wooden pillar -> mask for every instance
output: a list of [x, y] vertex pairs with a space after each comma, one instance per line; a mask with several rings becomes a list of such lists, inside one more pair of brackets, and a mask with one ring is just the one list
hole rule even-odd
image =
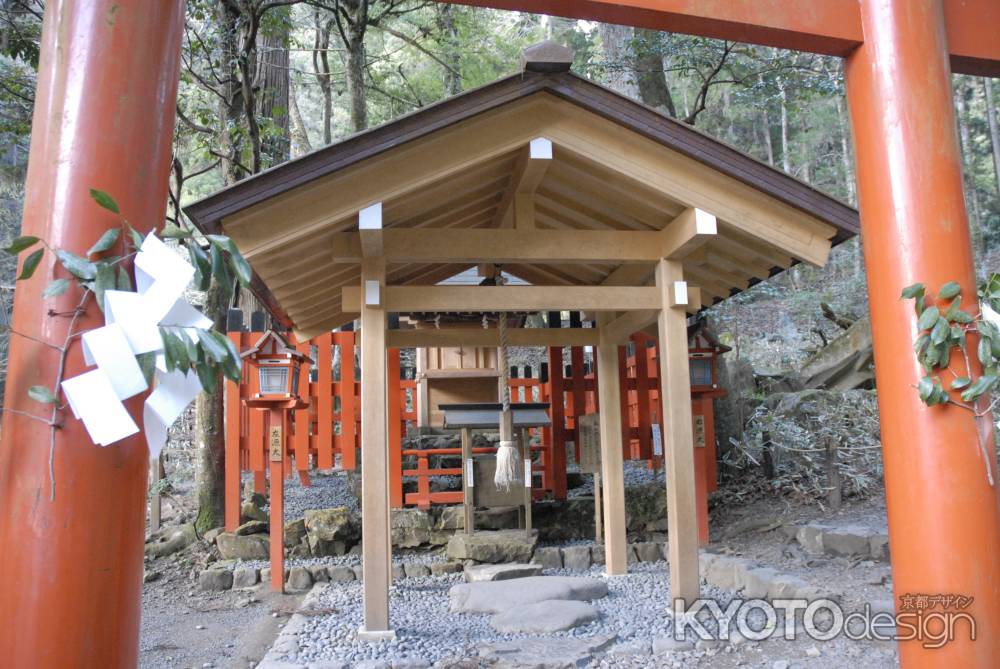
[[474, 534], [474, 463], [472, 453], [472, 441], [470, 428], [461, 428], [462, 463], [463, 469], [463, 500], [464, 522], [464, 533], [469, 534]]
[[[989, 453], [995, 481], [994, 440], [988, 418], [981, 426], [971, 412], [955, 406], [924, 406], [914, 389], [923, 373], [911, 352], [917, 330], [912, 301], [899, 299], [903, 287], [921, 281], [934, 293], [947, 281], [961, 284], [964, 308], [975, 310], [976, 285], [951, 92], [947, 40], [940, 0], [860, 0], [865, 43], [847, 59], [845, 75], [857, 156], [858, 189], [870, 304], [881, 429], [889, 536], [895, 593], [944, 593], [971, 597], [972, 603], [962, 611], [976, 620], [976, 642], [964, 630], [941, 648], [930, 648], [919, 640], [898, 643], [902, 667], [1000, 667], [1000, 514], [998, 486], [989, 482], [982, 452]], [[953, 359], [955, 373], [965, 374], [965, 362], [959, 353]], [[979, 370], [975, 354], [970, 355], [974, 373]]]
[[[224, 402], [225, 422], [224, 426], [225, 452], [225, 478], [224, 482], [225, 496], [225, 506], [224, 517], [226, 532], [234, 532], [240, 524], [241, 500], [241, 472], [240, 449], [242, 422], [241, 415], [245, 410], [242, 406], [241, 393], [243, 384], [224, 380], [225, 387]], [[241, 348], [241, 332], [229, 332], [228, 337], [239, 351]]]
[[[611, 575], [627, 574], [625, 501], [621, 419], [619, 397], [621, 392], [618, 369], [618, 347], [616, 342], [605, 338], [604, 326], [610, 321], [610, 314], [601, 313], [598, 318], [599, 334], [599, 345], [596, 351], [599, 402], [602, 409], [599, 416], [601, 441], [601, 464], [603, 491], [604, 540], [606, 561], [606, 574]], [[583, 385], [582, 373], [573, 383]], [[577, 422], [577, 435], [579, 435], [579, 422]]]
[[699, 595], [698, 525], [697, 521], [696, 490], [686, 315], [687, 296], [680, 261], [665, 259], [659, 262], [656, 269], [656, 285], [662, 292], [663, 305], [658, 322], [661, 395], [664, 429], [664, 452], [666, 475], [668, 519], [668, 538], [671, 595], [676, 605], [680, 599], [687, 606]]
[[[67, 410], [60, 412], [61, 427], [52, 436], [48, 425], [18, 412], [48, 415], [48, 409], [27, 397], [33, 384], [53, 388], [60, 367], [59, 350], [67, 336], [71, 319], [48, 314], [75, 310], [81, 294], [75, 287], [54, 298], [41, 297], [52, 276], [66, 276], [47, 251], [33, 279], [16, 285], [12, 328], [28, 337], [11, 335], [0, 447], [0, 612], [0, 664], [9, 667], [94, 667], [124, 669], [137, 666], [149, 457], [144, 437], [140, 433], [104, 448], [94, 445], [82, 424]], [[21, 235], [33, 235], [81, 256], [106, 230], [119, 226], [118, 218], [95, 204], [87, 191], [93, 187], [111, 193], [132, 225], [142, 234], [163, 222], [167, 198], [184, 12], [181, 0], [48, 0], [45, 5]], [[80, 345], [70, 345], [64, 379], [87, 370]], [[91, 298], [86, 315], [74, 324], [78, 331], [104, 326], [104, 317]], [[125, 402], [132, 415], [142, 417], [143, 394]], [[53, 460], [55, 495], [50, 497], [49, 440], [54, 437]]]
[[270, 409], [265, 412], [267, 417], [267, 446], [270, 488], [269, 501], [270, 547], [271, 591], [284, 593], [284, 571], [283, 520], [285, 448], [285, 419], [288, 413], [280, 409]]
[[382, 258], [365, 258], [361, 264], [361, 284], [364, 297], [360, 315], [361, 333], [361, 424], [362, 540], [364, 620], [358, 637], [367, 640], [383, 640], [394, 636], [389, 624], [389, 594], [391, 559], [389, 524], [387, 386], [386, 314], [381, 300], [385, 287], [385, 264]]
[[426, 347], [416, 348], [416, 384], [415, 407], [417, 415], [417, 428], [424, 428], [430, 427], [430, 414], [429, 385], [426, 373], [428, 362], [428, 350]]

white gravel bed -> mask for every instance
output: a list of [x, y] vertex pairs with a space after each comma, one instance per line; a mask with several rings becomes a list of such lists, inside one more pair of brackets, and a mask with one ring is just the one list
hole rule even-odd
[[[393, 585], [390, 592], [391, 622], [398, 637], [392, 642], [370, 643], [357, 640], [357, 631], [362, 623], [362, 601], [361, 584], [357, 582], [327, 588], [316, 604], [320, 607], [330, 607], [336, 612], [329, 615], [308, 617], [298, 634], [298, 654], [286, 656], [285, 661], [301, 664], [336, 661], [354, 664], [372, 660], [423, 660], [431, 664], [447, 657], [472, 657], [477, 653], [477, 644], [528, 638], [527, 634], [499, 634], [490, 627], [490, 615], [450, 613], [448, 591], [451, 586], [462, 581], [461, 573], [437, 577], [411, 578]], [[545, 636], [556, 637], [588, 637], [600, 634], [615, 634], [619, 642], [633, 640], [651, 641], [670, 633], [672, 619], [668, 607], [668, 584], [666, 562], [632, 564], [629, 575], [609, 579], [609, 597], [593, 602], [601, 614], [600, 620], [568, 631]], [[599, 576], [602, 568], [594, 565], [589, 575]], [[571, 574], [564, 570], [547, 570], [545, 574]], [[722, 592], [709, 593], [722, 597]]]

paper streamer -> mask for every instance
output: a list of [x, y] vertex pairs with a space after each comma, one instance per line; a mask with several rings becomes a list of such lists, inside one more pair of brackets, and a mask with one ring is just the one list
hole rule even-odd
[[137, 433], [139, 429], [121, 401], [147, 390], [147, 384], [134, 355], [157, 352], [155, 377], [156, 387], [144, 404], [143, 423], [147, 444], [152, 457], [157, 457], [166, 442], [168, 429], [202, 389], [196, 374], [167, 370], [159, 326], [183, 328], [188, 336], [197, 341], [196, 328], [209, 329], [213, 322], [181, 298], [194, 273], [194, 268], [150, 232], [135, 259], [137, 292], [105, 291], [105, 326], [86, 333], [82, 337], [85, 362], [97, 368], [64, 381], [62, 386], [74, 415], [82, 420], [93, 442], [105, 446]]

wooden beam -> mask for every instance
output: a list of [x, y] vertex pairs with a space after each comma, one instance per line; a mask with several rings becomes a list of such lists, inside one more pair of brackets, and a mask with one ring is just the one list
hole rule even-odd
[[[552, 161], [552, 144], [550, 140], [539, 137], [531, 140], [528, 146], [520, 154], [514, 166], [508, 187], [503, 196], [494, 218], [493, 227], [534, 228], [533, 200], [532, 196], [544, 177], [546, 172]], [[516, 212], [520, 195], [522, 212]], [[522, 214], [519, 221], [517, 213]]]
[[360, 244], [363, 257], [377, 257], [383, 255], [382, 203], [378, 202], [363, 209], [359, 213], [359, 230]]
[[[387, 409], [386, 391], [387, 383], [386, 338], [387, 313], [384, 307], [367, 305], [361, 306], [361, 367], [364, 379], [361, 389], [362, 473], [362, 553], [364, 622], [358, 637], [370, 640], [380, 640], [393, 637], [389, 621], [389, 567], [391, 563], [391, 546], [389, 524], [388, 456]], [[362, 261], [361, 286], [373, 281], [384, 288], [385, 278], [385, 262], [381, 259], [373, 258]]]
[[662, 257], [677, 259], [683, 258], [699, 248], [711, 239], [717, 234], [717, 224], [716, 217], [703, 210], [689, 207], [663, 229], [663, 242]]
[[[499, 347], [499, 335], [495, 328], [486, 329], [476, 328], [442, 328], [436, 329], [390, 330], [387, 335], [387, 345], [392, 348], [453, 347]], [[594, 346], [598, 344], [598, 332], [592, 328], [562, 328], [558, 329], [538, 328], [508, 328], [508, 345], [513, 346], [548, 347], [553, 346]]]
[[677, 296], [677, 284], [683, 282], [682, 266], [679, 261], [664, 259], [657, 265], [656, 284], [664, 303], [675, 305], [661, 310], [659, 321], [659, 353], [662, 413], [664, 426], [664, 454], [667, 477], [667, 497], [669, 546], [670, 588], [675, 604], [679, 599], [689, 606], [699, 595], [699, 539], [696, 506], [696, 490], [686, 315]]
[[609, 321], [602, 326], [601, 340], [621, 345], [627, 342], [631, 334], [644, 329], [657, 321], [659, 310], [647, 310], [645, 311], [631, 311]]
[[[672, 222], [665, 231], [575, 230], [467, 229], [424, 229], [392, 228], [381, 231], [384, 256], [391, 263], [494, 263], [511, 264], [640, 263], [653, 264], [661, 258], [693, 248], [707, 239], [706, 234], [695, 226], [695, 216]], [[332, 261], [336, 263], [357, 263], [365, 255], [360, 232], [341, 232], [333, 235]]]
[[[661, 292], [651, 287], [561, 286], [388, 286], [384, 289], [383, 308], [393, 312], [524, 311], [530, 312], [563, 310], [616, 311], [659, 309], [661, 305]], [[361, 307], [361, 287], [345, 286], [342, 290], [342, 309], [346, 312], [358, 312]]]
[[599, 404], [601, 408], [599, 416], [601, 461], [604, 540], [607, 575], [621, 575], [627, 573], [625, 500], [620, 398], [621, 391], [619, 373], [618, 342], [607, 337], [606, 327], [612, 317], [608, 314], [600, 314], [598, 318], [598, 329], [602, 338], [596, 351]]

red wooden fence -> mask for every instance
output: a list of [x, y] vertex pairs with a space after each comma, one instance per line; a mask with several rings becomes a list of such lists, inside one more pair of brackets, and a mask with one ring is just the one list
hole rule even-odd
[[[357, 367], [355, 332], [327, 333], [297, 346], [299, 351], [312, 357], [316, 366], [300, 376], [300, 395], [309, 398], [309, 407], [292, 413], [285, 434], [285, 472], [297, 471], [304, 485], [309, 485], [309, 469], [356, 469], [360, 444], [360, 381]], [[578, 444], [576, 416], [598, 411], [596, 371], [586, 366], [583, 347], [571, 347], [568, 364], [564, 369], [562, 347], [549, 348], [547, 365], [541, 370], [513, 370], [509, 383], [514, 402], [549, 402], [552, 427], [541, 430], [539, 443], [532, 447], [542, 484], [533, 491], [538, 499], [549, 494], [560, 500], [566, 497], [566, 443]], [[389, 349], [387, 378], [394, 380], [388, 397], [390, 494], [392, 507], [461, 503], [461, 491], [430, 491], [431, 476], [462, 475], [461, 467], [430, 469], [431, 456], [460, 455], [461, 448], [403, 449], [402, 444], [408, 429], [415, 426], [417, 413], [416, 383], [409, 370], [401, 370], [399, 349]], [[660, 408], [657, 350], [649, 336], [640, 333], [632, 336], [633, 346], [619, 348], [623, 450], [625, 459], [647, 460], [650, 467], [660, 466], [662, 459], [653, 452], [652, 426], [655, 420], [663, 428]], [[267, 463], [262, 411], [248, 409], [241, 400], [257, 392], [257, 374], [245, 374], [242, 384], [226, 383], [226, 527], [233, 530], [239, 523], [241, 473], [253, 471], [255, 490], [265, 492]], [[723, 393], [714, 387], [693, 388], [693, 414], [704, 416], [705, 448], [696, 449], [700, 498], [715, 487], [715, 455], [711, 398]], [[232, 332], [228, 336], [241, 351], [253, 345], [262, 333]], [[404, 479], [416, 478], [416, 491], [404, 494]], [[404, 457], [416, 457], [416, 468], [403, 469]], [[333, 360], [338, 354], [340, 362], [336, 378]], [[474, 451], [487, 453], [495, 449], [481, 448]]]

